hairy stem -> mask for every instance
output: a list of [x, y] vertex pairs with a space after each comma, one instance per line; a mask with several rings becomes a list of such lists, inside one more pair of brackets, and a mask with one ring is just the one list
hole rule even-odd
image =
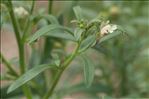
[[78, 50], [80, 46], [80, 44], [78, 44], [76, 48], [72, 54], [67, 58], [63, 64], [61, 64], [61, 67], [63, 67], [59, 70], [58, 70], [55, 78], [51, 88], [50, 88], [43, 98], [44, 99], [48, 99], [48, 97], [52, 96], [54, 90], [59, 80], [62, 75], [62, 74], [64, 71], [69, 65], [76, 56], [78, 52]]

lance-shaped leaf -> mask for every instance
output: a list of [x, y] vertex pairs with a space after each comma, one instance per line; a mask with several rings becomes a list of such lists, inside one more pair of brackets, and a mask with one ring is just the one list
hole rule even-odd
[[52, 24], [59, 24], [59, 23], [55, 16], [51, 15], [42, 15], [42, 17]]
[[90, 87], [93, 81], [94, 77], [94, 65], [90, 59], [85, 56], [83, 56], [84, 68], [84, 75], [85, 85], [88, 87]]
[[[58, 25], [48, 25], [44, 27], [43, 27], [37, 31], [37, 32], [32, 35], [34, 36], [31, 36], [28, 40], [29, 43], [32, 43], [33, 42], [42, 36], [49, 35], [49, 37], [51, 33], [51, 36], [53, 32], [50, 32], [54, 30], [59, 30], [66, 31], [68, 33], [73, 35], [72, 31], [69, 29], [65, 27]], [[64, 33], [63, 35], [65, 35]]]
[[47, 36], [59, 38], [73, 41], [77, 41], [76, 40], [73, 35], [70, 34], [65, 32], [66, 31], [60, 30], [52, 30], [54, 31], [49, 31], [51, 32], [44, 35]]
[[58, 68], [54, 65], [51, 65], [46, 64], [42, 65], [36, 66], [31, 69], [24, 74], [13, 83], [12, 84], [8, 89], [7, 93], [8, 92], [9, 93], [16, 89], [17, 88], [21, 86], [35, 77], [40, 73], [49, 68]]
[[84, 17], [82, 15], [82, 11], [80, 7], [81, 6], [77, 6], [73, 8], [75, 14], [77, 19], [80, 20]]
[[52, 15], [48, 14], [44, 15], [42, 14], [38, 14], [34, 16], [33, 17], [32, 15], [30, 20], [34, 22], [34, 24], [36, 24], [41, 20], [43, 19], [47, 21], [52, 24], [59, 24], [59, 23], [56, 17]]
[[78, 52], [80, 53], [84, 51], [90, 47], [92, 46], [92, 43], [93, 45], [96, 41], [96, 36], [94, 35], [92, 35], [88, 37], [83, 41], [82, 42], [81, 44]]
[[74, 34], [74, 36], [77, 42], [80, 38], [82, 33], [83, 33], [83, 29], [79, 28], [76, 28]]

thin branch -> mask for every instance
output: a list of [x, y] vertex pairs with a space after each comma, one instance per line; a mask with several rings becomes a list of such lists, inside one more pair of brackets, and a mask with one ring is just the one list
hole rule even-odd
[[53, 0], [49, 0], [48, 5], [48, 14], [51, 14], [52, 12], [52, 10]]

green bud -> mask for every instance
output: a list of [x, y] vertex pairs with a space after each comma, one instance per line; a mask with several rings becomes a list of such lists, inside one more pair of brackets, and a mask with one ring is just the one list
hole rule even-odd
[[78, 27], [83, 28], [84, 26], [84, 24], [82, 23], [78, 25], [80, 26]]

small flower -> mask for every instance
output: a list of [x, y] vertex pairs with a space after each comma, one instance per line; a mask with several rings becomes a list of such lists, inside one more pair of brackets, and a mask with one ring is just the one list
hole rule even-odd
[[18, 18], [23, 18], [27, 16], [29, 14], [28, 11], [27, 11], [22, 7], [16, 7], [15, 9], [14, 7], [14, 12]]
[[103, 36], [107, 34], [112, 33], [117, 29], [117, 25], [109, 24], [105, 25], [104, 27], [102, 27], [100, 32], [101, 34], [101, 36]]
[[117, 25], [111, 25], [111, 28], [109, 29], [109, 33], [113, 33], [117, 28]]

